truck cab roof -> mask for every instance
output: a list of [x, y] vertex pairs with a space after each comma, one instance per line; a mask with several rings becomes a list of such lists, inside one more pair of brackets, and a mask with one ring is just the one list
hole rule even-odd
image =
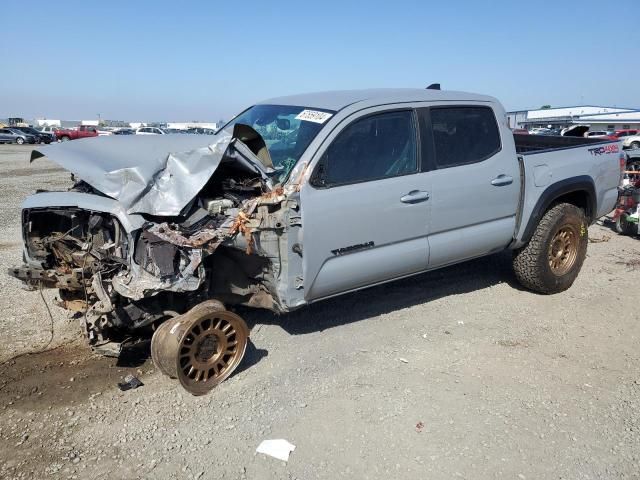
[[408, 88], [383, 88], [381, 89], [341, 90], [307, 93], [273, 98], [260, 102], [262, 104], [304, 106], [337, 111], [354, 104], [361, 103], [365, 106], [411, 102], [460, 101], [493, 102], [497, 101], [494, 97], [463, 92], [454, 91]]

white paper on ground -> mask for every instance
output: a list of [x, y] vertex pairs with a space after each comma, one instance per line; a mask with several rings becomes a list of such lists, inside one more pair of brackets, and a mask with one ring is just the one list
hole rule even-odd
[[259, 453], [263, 453], [286, 462], [288, 461], [290, 452], [294, 451], [296, 446], [283, 439], [275, 439], [273, 440], [265, 440], [257, 447], [256, 452]]

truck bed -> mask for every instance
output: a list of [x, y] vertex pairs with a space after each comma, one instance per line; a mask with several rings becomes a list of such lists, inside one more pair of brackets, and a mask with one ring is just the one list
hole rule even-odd
[[591, 222], [612, 211], [618, 196], [617, 188], [620, 181], [620, 162], [621, 150], [618, 142], [603, 138], [524, 135], [515, 134], [514, 139], [517, 153], [521, 156], [521, 174], [523, 182], [521, 219], [529, 219], [527, 225], [518, 225], [515, 248], [522, 246], [544, 214], [545, 198], [556, 197], [569, 193], [575, 188], [591, 192], [592, 204], [585, 206]]
[[604, 138], [594, 138], [563, 136], [550, 136], [522, 134], [514, 134], [516, 149], [517, 154], [547, 151], [569, 148], [590, 144], [611, 142], [611, 140]]

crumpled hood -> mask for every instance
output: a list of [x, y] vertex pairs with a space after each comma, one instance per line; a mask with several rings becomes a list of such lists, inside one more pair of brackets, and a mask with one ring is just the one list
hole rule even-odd
[[162, 216], [176, 216], [200, 191], [218, 167], [228, 149], [233, 151], [234, 160], [240, 160], [244, 167], [267, 179], [267, 171], [249, 149], [224, 129], [214, 136], [195, 135], [105, 136], [54, 144], [33, 150], [30, 161], [45, 156], [66, 169], [102, 193], [119, 201], [128, 213], [140, 213]]

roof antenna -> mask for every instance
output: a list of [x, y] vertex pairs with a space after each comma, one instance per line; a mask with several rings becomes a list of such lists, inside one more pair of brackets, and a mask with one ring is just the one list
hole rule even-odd
[[426, 89], [437, 90], [441, 90], [441, 86], [440, 83], [433, 83], [426, 87]]

